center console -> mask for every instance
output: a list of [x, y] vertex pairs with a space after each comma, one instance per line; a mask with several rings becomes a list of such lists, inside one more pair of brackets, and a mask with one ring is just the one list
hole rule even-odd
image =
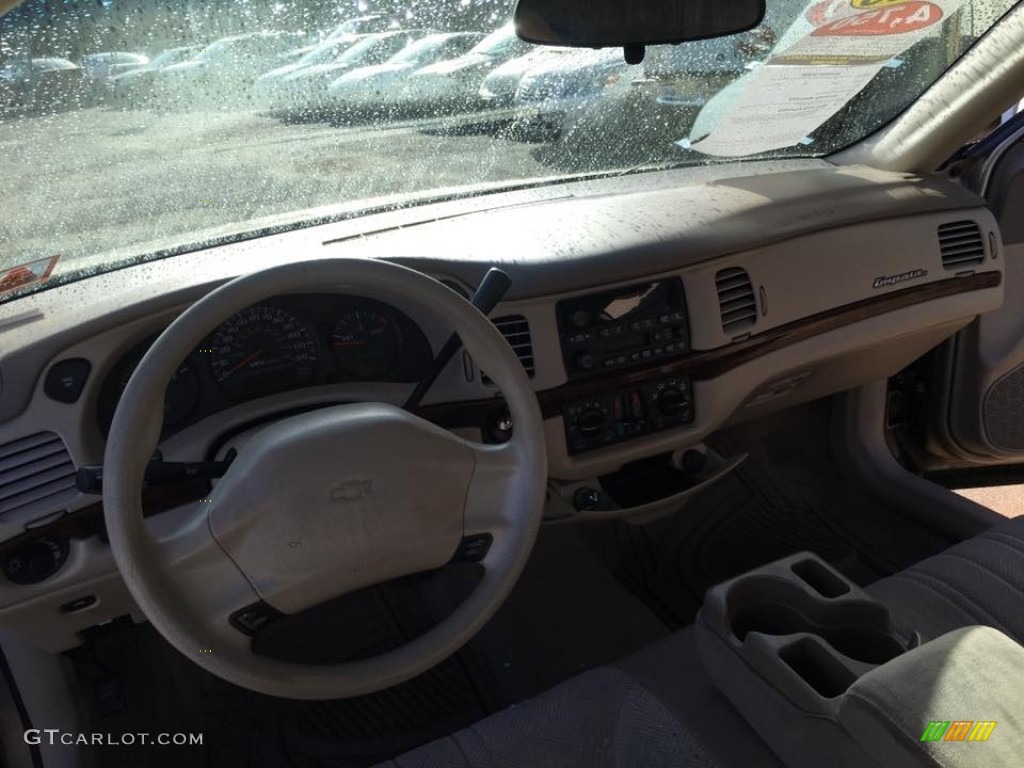
[[[922, 644], [917, 633], [896, 627], [887, 608], [813, 554], [801, 553], [754, 570], [710, 589], [697, 619], [696, 632], [701, 660], [711, 679], [786, 766], [793, 768], [866, 768], [1009, 765], [992, 745], [947, 744], [933, 750], [927, 743], [933, 725], [949, 726], [954, 716], [974, 719], [958, 722], [946, 741], [987, 739], [996, 722], [1009, 715], [1015, 717], [1020, 701], [1015, 691], [1024, 672], [1024, 649], [1004, 635], [988, 627], [966, 627]], [[1024, 745], [1024, 740], [1013, 734], [1014, 748]]]
[[569, 454], [585, 452], [643, 435], [692, 423], [694, 418], [693, 383], [688, 376], [668, 376], [636, 384], [628, 384], [628, 378], [615, 375], [621, 370], [678, 359], [690, 353], [690, 330], [682, 281], [678, 277], [654, 282], [638, 284], [559, 301], [556, 309], [563, 360], [570, 381], [602, 376], [608, 379], [608, 389], [588, 398], [569, 403], [562, 409]]

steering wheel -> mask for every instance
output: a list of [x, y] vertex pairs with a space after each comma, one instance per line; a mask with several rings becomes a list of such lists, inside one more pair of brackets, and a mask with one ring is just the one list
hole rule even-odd
[[[533, 547], [543, 511], [547, 469], [542, 417], [526, 373], [505, 339], [482, 313], [449, 288], [412, 269], [380, 261], [341, 258], [292, 263], [240, 277], [209, 293], [179, 316], [152, 345], [129, 380], [110, 427], [104, 462], [103, 500], [105, 520], [114, 558], [130, 593], [149, 620], [174, 647], [208, 671], [244, 688], [275, 696], [304, 699], [343, 698], [369, 693], [400, 683], [443, 661], [474, 635], [501, 605], [519, 576]], [[188, 506], [185, 522], [169, 534], [155, 537], [144, 522], [141, 497], [144, 472], [161, 434], [164, 391], [181, 360], [230, 315], [271, 296], [308, 290], [345, 292], [362, 289], [392, 292], [417, 302], [451, 324], [480, 368], [500, 387], [516, 427], [510, 441], [497, 446], [470, 442], [395, 406], [376, 402], [338, 405], [282, 419], [258, 431], [246, 442], [208, 498]], [[254, 606], [290, 614], [360, 588], [446, 565], [467, 536], [493, 536], [482, 562], [484, 575], [467, 599], [436, 626], [404, 646], [372, 658], [331, 665], [308, 665], [271, 659], [252, 653], [251, 636], [237, 627], [239, 611]]]

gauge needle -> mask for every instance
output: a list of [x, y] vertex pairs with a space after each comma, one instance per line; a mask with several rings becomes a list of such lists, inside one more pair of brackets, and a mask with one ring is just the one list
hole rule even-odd
[[227, 372], [223, 377], [226, 378], [238, 370], [246, 366], [262, 355], [265, 350], [260, 349], [245, 358], [230, 369]]

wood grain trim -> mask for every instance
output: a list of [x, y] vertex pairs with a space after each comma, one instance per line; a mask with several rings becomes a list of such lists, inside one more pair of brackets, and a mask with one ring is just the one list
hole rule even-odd
[[[832, 331], [888, 313], [949, 297], [998, 287], [1003, 279], [1000, 271], [989, 271], [934, 282], [887, 293], [842, 306], [795, 321], [716, 349], [694, 353], [670, 362], [642, 367], [566, 384], [537, 393], [544, 418], [559, 416], [564, 405], [613, 390], [667, 377], [687, 375], [699, 380], [714, 378], [764, 355]], [[419, 412], [423, 417], [449, 427], [476, 426], [502, 408], [500, 398], [487, 400], [442, 404], [424, 407]]]
[[[41, 536], [50, 535], [64, 536], [70, 539], [85, 539], [105, 531], [103, 516], [104, 512], [102, 502], [97, 502], [70, 513], [48, 524], [31, 529], [0, 543], [0, 561], [10, 556], [20, 547], [30, 544]], [[144, 488], [142, 495], [143, 516], [148, 517], [207, 496], [211, 488], [209, 481], [189, 479], [170, 486]]]

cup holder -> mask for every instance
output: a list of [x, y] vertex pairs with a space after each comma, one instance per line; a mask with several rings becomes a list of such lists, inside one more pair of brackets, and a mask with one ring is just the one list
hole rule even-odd
[[832, 699], [844, 694], [856, 680], [857, 675], [825, 650], [821, 645], [810, 638], [804, 637], [791, 644], [780, 649], [779, 656], [787, 665], [819, 695], [827, 699]]
[[[761, 567], [709, 589], [695, 626], [700, 655], [712, 681], [786, 765], [817, 766], [826, 765], [865, 766], [860, 746], [849, 743], [848, 733], [837, 725], [851, 690], [864, 675], [873, 673], [919, 645], [919, 635], [895, 628], [888, 609], [815, 555], [800, 553]], [[836, 760], [840, 744], [848, 744], [847, 759]]]
[[849, 593], [851, 589], [849, 584], [817, 560], [808, 558], [796, 562], [791, 565], [791, 570], [806, 583], [825, 598], [837, 598]]
[[718, 639], [710, 646], [734, 661], [743, 660], [738, 669], [754, 670], [774, 688], [811, 709], [824, 710], [866, 671], [894, 660], [916, 645], [916, 636], [903, 637], [894, 627], [888, 610], [817, 557], [806, 553], [786, 558], [730, 580], [708, 591], [698, 624], [707, 635]]
[[733, 633], [741, 643], [750, 632], [781, 636], [805, 633], [820, 637], [840, 653], [852, 659], [870, 664], [883, 664], [905, 652], [904, 645], [888, 632], [870, 626], [848, 625], [830, 625], [812, 620], [792, 606], [779, 603], [762, 602], [738, 607], [732, 615], [730, 626]]

